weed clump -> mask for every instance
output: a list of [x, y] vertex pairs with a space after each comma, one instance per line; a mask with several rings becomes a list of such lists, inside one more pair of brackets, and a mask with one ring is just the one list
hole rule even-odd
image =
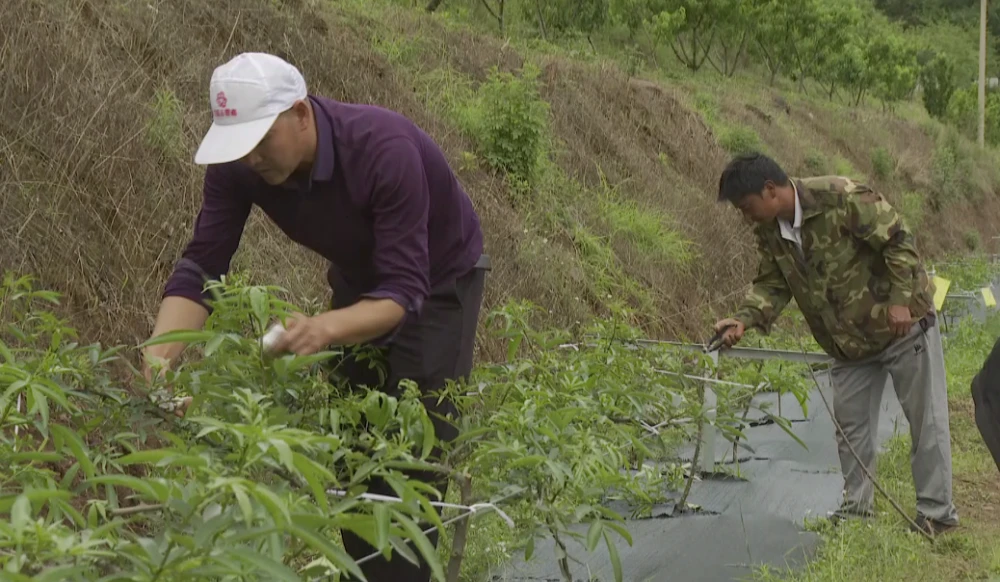
[[981, 246], [981, 234], [976, 230], [967, 230], [963, 236], [963, 242], [969, 251], [974, 252], [978, 250]]
[[924, 201], [923, 197], [919, 192], [909, 191], [902, 194], [899, 210], [906, 225], [913, 229], [919, 228], [923, 222], [924, 214]]
[[157, 149], [166, 157], [181, 157], [185, 150], [183, 136], [183, 114], [182, 103], [173, 91], [169, 89], [161, 88], [155, 91], [150, 104], [151, 119], [146, 131], [146, 137], [149, 144]]
[[817, 150], [812, 150], [806, 154], [804, 161], [804, 165], [809, 172], [815, 175], [825, 175], [828, 171], [828, 162], [823, 153]]
[[876, 177], [883, 180], [888, 179], [894, 172], [895, 162], [890, 152], [885, 147], [879, 146], [871, 153], [871, 158], [873, 170]]
[[537, 87], [538, 69], [526, 64], [519, 77], [499, 72], [494, 66], [487, 81], [480, 86], [473, 99], [466, 106], [461, 116], [462, 128], [476, 141], [481, 155], [494, 170], [503, 172], [521, 183], [531, 183], [536, 177], [547, 134], [549, 106], [539, 95]]
[[753, 129], [742, 125], [738, 125], [731, 127], [726, 127], [719, 133], [718, 142], [725, 150], [734, 155], [746, 154], [761, 150], [762, 144], [760, 137]]
[[960, 167], [962, 163], [959, 156], [959, 133], [952, 128], [948, 128], [939, 136], [933, 156], [931, 172], [933, 189], [931, 203], [935, 210], [941, 210], [947, 203], [956, 201], [961, 198], [963, 186]]

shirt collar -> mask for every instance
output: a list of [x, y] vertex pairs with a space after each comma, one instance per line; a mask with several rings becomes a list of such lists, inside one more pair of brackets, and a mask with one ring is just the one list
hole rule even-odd
[[333, 144], [333, 137], [332, 121], [329, 116], [329, 112], [314, 98], [310, 96], [317, 130], [317, 147], [316, 156], [311, 177], [312, 181], [329, 181], [333, 177], [335, 165], [335, 154]]
[[333, 135], [332, 122], [326, 109], [311, 95], [307, 97], [311, 104], [316, 127], [317, 143], [314, 161], [310, 175], [306, 178], [299, 176], [294, 176], [282, 185], [287, 188], [302, 191], [311, 191], [314, 182], [327, 182], [332, 179], [335, 167], [335, 153], [333, 145]]
[[793, 180], [793, 182], [795, 205], [793, 228], [797, 229], [801, 227], [803, 219], [803, 215], [802, 206], [800, 201], [799, 190], [797, 186]]
[[794, 184], [797, 195], [797, 203], [800, 204], [801, 220], [808, 220], [823, 213], [823, 209], [818, 203], [812, 191], [804, 186], [802, 180], [793, 178], [792, 183]]

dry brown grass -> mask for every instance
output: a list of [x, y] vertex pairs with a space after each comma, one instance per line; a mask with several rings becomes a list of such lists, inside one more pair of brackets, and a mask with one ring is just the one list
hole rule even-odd
[[[488, 250], [495, 259], [484, 306], [490, 310], [510, 298], [531, 298], [549, 311], [551, 322], [570, 323], [601, 307], [602, 297], [581, 297], [588, 276], [570, 235], [535, 230], [500, 178], [479, 167], [462, 165], [463, 154], [475, 148], [417, 87], [418, 75], [434, 69], [452, 70], [475, 82], [484, 80], [491, 66], [516, 72], [524, 58], [504, 43], [414, 12], [391, 9], [368, 13], [355, 7], [302, 0], [229, 0], [208, 4], [191, 0], [6, 0], [0, 20], [0, 233], [2, 266], [37, 275], [44, 286], [65, 294], [65, 309], [87, 340], [134, 344], [147, 337], [164, 282], [188, 237], [200, 200], [202, 170], [190, 161], [199, 138], [210, 122], [204, 89], [213, 67], [241, 51], [270, 51], [284, 56], [303, 70], [313, 92], [344, 100], [382, 105], [408, 115], [441, 143], [470, 193], [485, 225]], [[561, 170], [583, 189], [583, 199], [601, 192], [601, 177], [646, 211], [665, 214], [665, 223], [691, 241], [697, 258], [686, 267], [640, 252], [624, 238], [613, 236], [590, 206], [576, 213], [597, 236], [607, 236], [623, 274], [644, 286], [653, 300], [642, 321], [652, 335], [701, 337], [712, 313], [722, 316], [754, 273], [752, 242], [734, 212], [713, 202], [718, 173], [728, 158], [699, 114], [688, 108], [689, 88], [630, 79], [612, 65], [586, 65], [556, 57], [542, 58], [542, 95], [551, 105], [551, 131], [560, 147], [552, 155]], [[888, 115], [849, 120], [835, 110], [794, 101], [790, 117], [771, 106], [772, 94], [762, 90], [752, 96], [731, 92], [721, 101], [724, 118], [752, 126], [791, 169], [799, 170], [808, 147], [843, 155], [869, 176], [871, 148], [888, 143], [898, 162], [897, 177], [886, 189], [919, 188], [931, 183], [927, 169], [934, 142], [916, 125]], [[287, 241], [260, 213], [254, 212], [233, 265], [251, 270], [256, 282], [282, 285], [298, 298], [327, 296], [321, 259]], [[981, 228], [987, 242], [1000, 212], [989, 177], [979, 180], [986, 195], [981, 203], [951, 206], [922, 236], [928, 249], [956, 247], [968, 228]], [[372, 45], [380, 38], [411, 45], [419, 54], [419, 65], [394, 63]], [[153, 103], [164, 89], [177, 97], [178, 111]], [[483, 341], [484, 358], [497, 354], [495, 345]], [[770, 121], [745, 106], [748, 102], [771, 115]]]

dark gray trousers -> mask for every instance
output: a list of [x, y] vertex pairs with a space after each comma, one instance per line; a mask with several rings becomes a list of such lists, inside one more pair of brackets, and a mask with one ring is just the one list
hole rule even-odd
[[971, 382], [971, 389], [975, 411], [975, 419], [977, 427], [999, 470], [1000, 470], [1000, 340], [998, 340], [984, 362], [983, 366]]
[[[406, 322], [387, 346], [381, 349], [386, 381], [381, 383], [378, 370], [371, 368], [368, 361], [358, 361], [348, 355], [338, 363], [338, 371], [346, 377], [350, 385], [378, 387], [390, 395], [398, 396], [400, 379], [414, 380], [426, 396], [422, 401], [434, 424], [437, 438], [445, 443], [457, 437], [457, 428], [435, 415], [458, 417], [454, 403], [429, 394], [446, 386], [448, 380], [467, 380], [473, 368], [473, 352], [489, 257], [483, 256], [476, 268], [457, 279], [434, 286], [418, 317]], [[360, 566], [368, 581], [427, 582], [431, 577], [430, 569], [422, 560], [419, 568], [397, 554], [392, 554], [390, 561], [380, 556]], [[360, 294], [331, 268], [328, 278], [334, 293], [333, 308], [346, 307], [356, 302]], [[375, 549], [361, 538], [347, 531], [342, 531], [346, 552], [357, 560], [374, 553]], [[431, 485], [444, 496], [448, 486], [448, 478], [435, 472], [403, 471], [408, 477]], [[395, 496], [394, 490], [380, 478], [371, 478], [367, 484], [367, 493]], [[439, 537], [437, 530], [427, 536], [435, 547]], [[441, 450], [436, 448], [431, 457], [437, 457]]]

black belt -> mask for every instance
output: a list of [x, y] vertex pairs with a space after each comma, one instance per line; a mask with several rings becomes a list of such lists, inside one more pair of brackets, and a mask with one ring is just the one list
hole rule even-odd
[[936, 315], [934, 311], [930, 311], [923, 317], [918, 322], [921, 328], [925, 333], [936, 324]]

